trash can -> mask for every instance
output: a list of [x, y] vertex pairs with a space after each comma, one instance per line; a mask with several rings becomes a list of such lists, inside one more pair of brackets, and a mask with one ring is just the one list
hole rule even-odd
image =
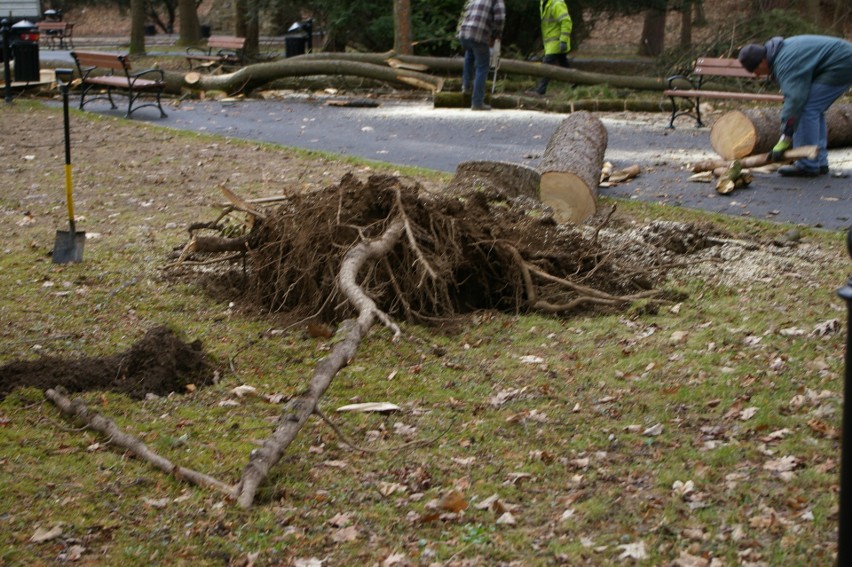
[[207, 24], [201, 24], [200, 27], [200, 37], [204, 39], [206, 39], [210, 38], [211, 34], [211, 25]]
[[300, 34], [298, 35], [289, 35], [285, 36], [285, 58], [301, 55], [305, 54], [306, 44], [306, 38]]
[[15, 80], [19, 82], [38, 82], [40, 78], [39, 43], [39, 33], [37, 25], [25, 20], [23, 20], [11, 26], [10, 43], [11, 57], [14, 61]]
[[156, 26], [153, 24], [146, 24], [144, 27], [144, 35], [147, 36], [151, 36], [156, 35]]

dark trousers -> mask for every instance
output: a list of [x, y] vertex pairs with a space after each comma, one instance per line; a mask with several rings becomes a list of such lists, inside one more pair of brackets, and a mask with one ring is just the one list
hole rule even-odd
[[[570, 64], [568, 58], [567, 53], [558, 53], [554, 54], [546, 54], [542, 60], [543, 64], [558, 65], [564, 68], [569, 68]], [[549, 78], [544, 77], [539, 80], [535, 89], [538, 94], [543, 95], [545, 94], [549, 83]]]

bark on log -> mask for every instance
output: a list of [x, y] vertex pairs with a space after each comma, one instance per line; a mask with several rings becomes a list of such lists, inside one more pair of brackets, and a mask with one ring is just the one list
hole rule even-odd
[[[784, 157], [785, 162], [793, 161], [797, 159], [816, 159], [817, 155], [817, 146], [803, 146], [798, 148], [794, 148], [785, 152]], [[721, 167], [728, 167], [730, 164], [730, 160], [721, 160], [707, 160], [695, 163], [691, 168], [694, 173], [698, 173], [706, 171], [712, 171]], [[763, 153], [741, 158], [742, 166], [749, 169], [753, 169], [770, 163], [768, 153]]]
[[[736, 159], [751, 155], [770, 151], [780, 136], [780, 107], [736, 110], [724, 114], [712, 126], [710, 136], [711, 146], [723, 159]], [[852, 147], [852, 104], [834, 104], [826, 113], [826, 121], [828, 136], [827, 142], [829, 148]]]
[[363, 242], [352, 249], [345, 255], [339, 275], [341, 289], [359, 313], [357, 320], [349, 329], [344, 339], [335, 345], [329, 355], [317, 364], [307, 391], [290, 401], [279, 419], [277, 427], [271, 436], [265, 440], [260, 448], [253, 451], [238, 486], [238, 504], [243, 508], [251, 508], [257, 490], [261, 483], [268, 475], [269, 471], [281, 458], [284, 452], [316, 408], [319, 399], [330, 385], [337, 372], [346, 366], [355, 355], [358, 347], [377, 318], [383, 320], [385, 324], [395, 329], [395, 335], [399, 335], [399, 329], [392, 325], [386, 315], [378, 309], [374, 301], [364, 293], [357, 283], [357, 276], [364, 263], [387, 253], [399, 240], [405, 231], [405, 224], [401, 219], [391, 223], [381, 238], [370, 242]]
[[468, 161], [458, 164], [454, 177], [447, 186], [447, 191], [454, 192], [468, 192], [472, 190], [487, 189], [495, 190], [509, 198], [520, 196], [526, 196], [539, 200], [540, 173], [535, 169], [521, 164], [496, 161]]
[[601, 121], [591, 113], [582, 111], [570, 114], [559, 126], [550, 138], [539, 166], [541, 177], [540, 198], [541, 202], [553, 208], [555, 220], [561, 223], [582, 223], [595, 213], [597, 191], [608, 139], [607, 132]]
[[[508, 59], [501, 59], [498, 74], [508, 74], [535, 77], [547, 77], [553, 80], [573, 84], [608, 84], [614, 87], [640, 90], [661, 91], [668, 87], [665, 80], [660, 78], [581, 71], [574, 68], [563, 68], [559, 66]], [[440, 71], [446, 73], [462, 73], [463, 60], [460, 56], [451, 58], [405, 55], [398, 55], [391, 53], [312, 53], [294, 57], [289, 60], [345, 60], [369, 62], [375, 64], [382, 62], [386, 64], [389, 59], [408, 64], [426, 66], [431, 72]]]
[[167, 91], [173, 92], [176, 87], [178, 92], [183, 88], [202, 90], [218, 90], [233, 94], [251, 91], [281, 77], [323, 75], [344, 75], [359, 76], [408, 86], [433, 92], [440, 91], [443, 85], [443, 78], [403, 69], [395, 69], [384, 65], [338, 60], [306, 60], [295, 58], [245, 66], [232, 73], [220, 75], [204, 75], [193, 73], [180, 76], [179, 83], [175, 73], [166, 73]]

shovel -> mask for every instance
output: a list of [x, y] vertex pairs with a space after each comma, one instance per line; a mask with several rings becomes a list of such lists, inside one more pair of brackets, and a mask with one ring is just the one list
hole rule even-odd
[[66, 199], [69, 222], [69, 231], [58, 230], [56, 234], [52, 258], [53, 263], [81, 262], [83, 258], [83, 250], [86, 237], [85, 232], [76, 232], [73, 205], [72, 176], [72, 170], [70, 154], [70, 138], [68, 92], [68, 81], [62, 79], [69, 79], [73, 71], [69, 69], [56, 69], [56, 77], [59, 84], [63, 99], [65, 158], [65, 175]]

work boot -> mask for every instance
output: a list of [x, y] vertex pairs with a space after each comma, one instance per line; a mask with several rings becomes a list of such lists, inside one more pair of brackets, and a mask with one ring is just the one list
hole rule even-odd
[[818, 170], [807, 170], [795, 164], [782, 166], [778, 169], [778, 173], [782, 176], [787, 177], [815, 177], [822, 174], [822, 167]]

